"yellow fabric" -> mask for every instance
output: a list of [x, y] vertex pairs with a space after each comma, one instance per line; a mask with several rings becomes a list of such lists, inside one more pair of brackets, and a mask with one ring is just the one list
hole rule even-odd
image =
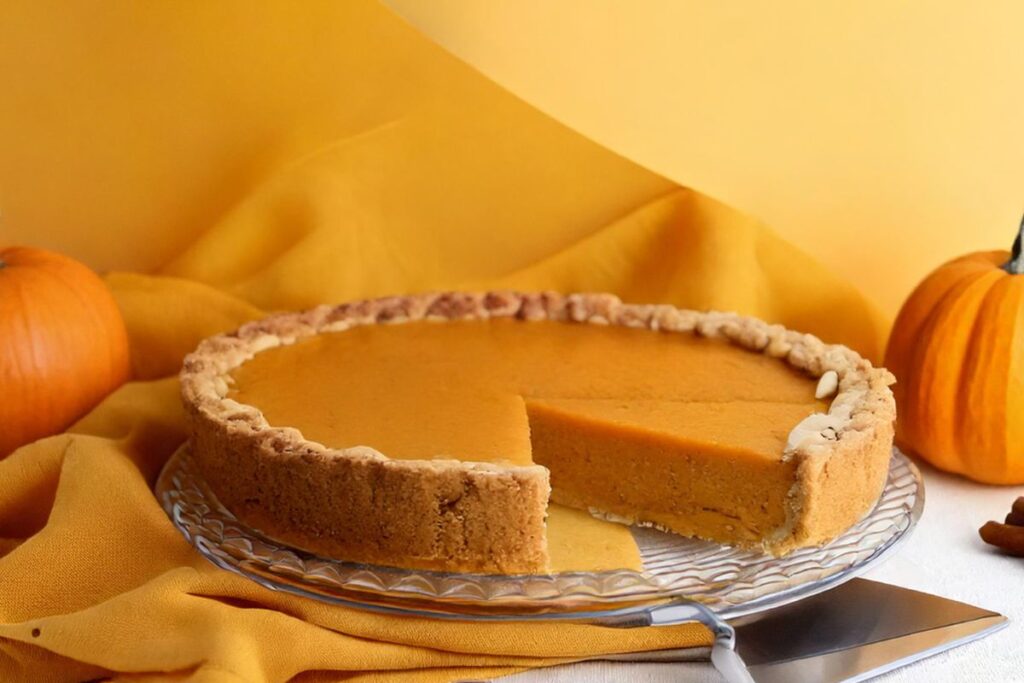
[[856, 291], [754, 220], [623, 160], [537, 113], [438, 49], [370, 0], [347, 2], [170, 5], [6, 3], [0, 9], [0, 64], [21, 58], [24, 68], [0, 70], [8, 85], [0, 102], [0, 184], [4, 226], [24, 219], [43, 243], [62, 234], [84, 258], [135, 248], [148, 259], [173, 245], [181, 253], [150, 274], [117, 273], [107, 276], [130, 328], [135, 378], [68, 432], [24, 447], [0, 463], [0, 680], [81, 680], [117, 672], [125, 680], [261, 681], [367, 679], [402, 671], [409, 681], [472, 678], [594, 654], [704, 644], [708, 635], [695, 626], [625, 631], [582, 626], [445, 624], [367, 614], [269, 592], [205, 562], [173, 528], [150, 491], [162, 463], [185, 437], [174, 377], [183, 355], [203, 337], [271, 311], [373, 295], [441, 288], [498, 286], [614, 291], [631, 300], [739, 310], [845, 342], [877, 359], [882, 326]]

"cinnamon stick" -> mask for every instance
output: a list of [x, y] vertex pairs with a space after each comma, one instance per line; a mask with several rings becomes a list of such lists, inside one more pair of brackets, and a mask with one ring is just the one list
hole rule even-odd
[[1020, 526], [989, 521], [980, 530], [981, 537], [985, 542], [995, 546], [1012, 555], [1024, 557], [1024, 526]]

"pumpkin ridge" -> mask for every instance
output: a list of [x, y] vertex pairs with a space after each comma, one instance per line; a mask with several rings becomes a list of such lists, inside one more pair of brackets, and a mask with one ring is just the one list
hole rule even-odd
[[[52, 270], [51, 274], [74, 298], [83, 314], [88, 316], [93, 324], [99, 328], [108, 326], [113, 322], [110, 318], [108, 307], [95, 305], [73, 280], [74, 273], [65, 268]], [[95, 381], [101, 382], [108, 381], [117, 374], [116, 367], [116, 358], [121, 356], [120, 344], [112, 344], [104, 348], [91, 338], [86, 344], [94, 349], [88, 355], [98, 361], [102, 359], [102, 363], [94, 363], [91, 367]], [[87, 410], [91, 402], [85, 402], [82, 411]]]
[[893, 392], [899, 406], [899, 418], [896, 425], [896, 442], [903, 450], [910, 450], [910, 444], [917, 442], [916, 419], [911, 419], [920, 408], [909, 392], [916, 386], [920, 368], [921, 347], [913, 341], [928, 338], [924, 332], [935, 326], [937, 311], [936, 303], [948, 298], [953, 287], [971, 275], [970, 271], [958, 275], [956, 282], [949, 283], [937, 272], [930, 274], [921, 284], [897, 315], [888, 343], [885, 364], [898, 377]]
[[909, 385], [910, 373], [923, 331], [939, 303], [966, 278], [977, 277], [989, 267], [975, 259], [962, 257], [949, 262], [942, 268], [929, 275], [917, 288], [902, 308], [894, 322], [885, 357], [885, 365], [901, 380], [892, 387], [897, 400], [902, 403], [901, 398]]
[[1007, 383], [1006, 408], [1008, 416], [1019, 416], [1007, 421], [1007, 437], [1008, 449], [1005, 455], [1006, 462], [1004, 483], [1018, 483], [1024, 481], [1024, 419], [1019, 418], [1024, 412], [1024, 348], [1024, 279], [1010, 278], [1017, 286], [1018, 297], [1017, 310], [1013, 312], [1012, 319], [1016, 321], [1012, 331], [1012, 348], [1007, 370]]
[[[988, 480], [992, 484], [1006, 476], [1006, 464], [1001, 455], [1007, 451], [1008, 423], [1007, 406], [1009, 386], [1006, 360], [1013, 341], [1012, 335], [1000, 334], [996, 325], [1005, 315], [1005, 309], [1019, 303], [1020, 297], [1012, 280], [997, 270], [998, 277], [984, 296], [975, 314], [960, 377], [960, 387], [957, 393], [957, 407], [955, 431], [958, 450], [983, 471], [1001, 474], [990, 477], [967, 473], [971, 478]], [[984, 422], [977, 419], [984, 412]]]
[[993, 278], [1000, 277], [995, 270], [979, 270], [960, 280], [944, 294], [930, 312], [918, 338], [924, 341], [915, 351], [905, 380], [907, 385], [916, 389], [907, 399], [904, 408], [901, 443], [913, 444], [916, 452], [943, 468], [961, 472], [961, 465], [954, 459], [955, 423], [957, 400], [963, 366], [948, 369], [944, 359], [950, 356], [961, 357], [969, 339], [970, 329], [965, 330], [961, 321], [974, 318], [978, 307]]

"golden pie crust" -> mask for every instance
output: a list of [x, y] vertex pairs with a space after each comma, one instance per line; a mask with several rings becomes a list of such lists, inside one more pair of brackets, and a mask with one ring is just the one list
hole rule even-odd
[[[537, 573], [547, 569], [545, 517], [551, 491], [548, 468], [538, 465], [516, 466], [455, 460], [396, 460], [370, 447], [330, 448], [304, 438], [297, 429], [270, 425], [258, 408], [230, 399], [231, 372], [260, 352], [318, 334], [342, 331], [355, 326], [423, 320], [441, 321], [509, 317], [524, 321], [551, 320], [572, 324], [617, 325], [723, 339], [748, 350], [765, 354], [821, 380], [836, 393], [827, 412], [811, 415], [793, 427], [782, 459], [795, 464], [795, 475], [785, 499], [785, 522], [752, 543], [773, 554], [830, 541], [861, 518], [877, 500], [885, 481], [892, 446], [895, 405], [889, 386], [894, 380], [886, 370], [874, 368], [852, 350], [749, 317], [719, 312], [702, 313], [663, 305], [625, 304], [612, 295], [496, 292], [466, 293], [455, 292], [374, 299], [275, 315], [203, 341], [185, 360], [180, 380], [194, 457], [217, 497], [242, 520], [270, 536], [319, 554], [358, 562], [451, 571]], [[593, 508], [582, 494], [559, 492], [558, 501], [584, 509]], [[642, 517], [617, 511], [609, 515], [618, 521], [645, 523]]]

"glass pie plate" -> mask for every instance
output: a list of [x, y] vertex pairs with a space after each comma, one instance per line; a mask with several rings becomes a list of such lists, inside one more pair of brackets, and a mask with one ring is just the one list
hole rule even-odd
[[245, 525], [219, 503], [197, 469], [186, 444], [168, 460], [154, 490], [173, 523], [198, 550], [213, 563], [274, 590], [364, 610], [447, 620], [496, 621], [562, 620], [626, 628], [698, 622], [706, 626], [713, 638], [709, 659], [728, 683], [754, 683], [736, 648], [736, 634], [729, 621], [817, 594], [856, 576], [893, 552], [912, 530], [924, 509], [924, 489], [920, 473], [910, 460], [894, 448], [886, 484], [874, 508], [843, 535], [822, 547], [802, 549], [780, 558], [639, 527], [631, 529], [641, 553], [643, 571], [572, 572], [549, 575], [489, 575], [446, 573], [368, 565], [320, 557], [278, 542]]
[[488, 575], [447, 573], [368, 565], [321, 557], [282, 544], [245, 525], [219, 503], [197, 469], [186, 444], [169, 459], [156, 484], [156, 494], [173, 523], [198, 551], [218, 566], [240, 574], [268, 588], [326, 601], [380, 611], [460, 619], [533, 619], [576, 618], [588, 615], [630, 615], [670, 601], [699, 603], [725, 620], [751, 614], [826, 590], [862, 572], [892, 552], [909, 533], [923, 512], [924, 493], [921, 475], [908, 458], [894, 448], [886, 485], [875, 507], [858, 523], [826, 546], [798, 550], [782, 557], [686, 538], [648, 528], [632, 527], [643, 560], [643, 570], [562, 573], [551, 575]]

